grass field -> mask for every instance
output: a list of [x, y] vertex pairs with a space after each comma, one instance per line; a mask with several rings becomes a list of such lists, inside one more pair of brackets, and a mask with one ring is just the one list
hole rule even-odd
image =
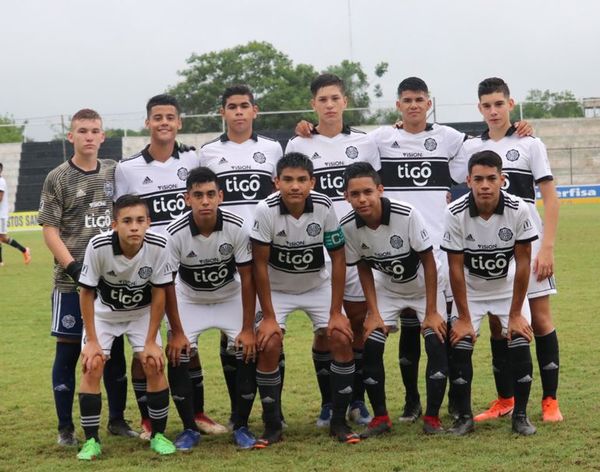
[[[600, 360], [600, 288], [600, 205], [562, 205], [556, 253], [557, 280], [560, 293], [553, 298], [553, 309], [561, 346], [561, 380], [559, 395], [565, 421], [560, 424], [542, 424], [540, 417], [541, 393], [537, 365], [534, 361], [534, 378], [529, 413], [539, 432], [528, 439], [510, 434], [510, 419], [478, 426], [475, 434], [468, 437], [426, 437], [421, 432], [421, 424], [407, 425], [396, 423], [390, 435], [351, 446], [336, 444], [313, 425], [319, 406], [319, 397], [310, 356], [311, 332], [307, 318], [300, 316], [291, 316], [286, 343], [287, 368], [283, 404], [289, 428], [282, 443], [263, 451], [236, 451], [228, 436], [204, 437], [200, 446], [190, 454], [159, 458], [149, 451], [147, 444], [137, 440], [109, 437], [105, 430], [107, 408], [103, 407], [102, 434], [104, 449], [102, 459], [92, 464], [77, 463], [74, 449], [61, 449], [56, 444], [56, 423], [50, 376], [55, 344], [49, 333], [50, 320], [51, 258], [43, 244], [40, 232], [14, 233], [14, 237], [32, 249], [33, 261], [30, 266], [23, 266], [20, 253], [9, 247], [3, 247], [5, 264], [0, 270], [0, 315], [3, 325], [0, 346], [0, 471], [99, 470], [131, 471], [152, 468], [162, 470], [301, 470], [360, 471], [369, 469], [385, 471], [486, 470], [504, 471], [549, 470], [600, 470], [600, 430], [598, 365]], [[207, 413], [223, 422], [228, 418], [228, 400], [218, 358], [218, 332], [209, 332], [201, 340], [201, 353], [205, 374]], [[491, 360], [486, 330], [477, 344], [474, 357], [473, 407], [476, 412], [482, 410], [495, 395], [490, 366]], [[398, 334], [388, 340], [386, 354], [388, 405], [393, 420], [401, 413], [403, 394], [397, 363]], [[176, 412], [172, 407], [167, 433], [173, 438], [180, 428]], [[127, 416], [137, 424], [138, 414], [130, 386]], [[254, 431], [260, 432], [260, 406], [257, 402], [251, 421]], [[75, 403], [77, 437], [84, 437], [78, 422], [78, 407]], [[449, 419], [444, 415], [441, 420], [448, 425]], [[425, 389], [421, 381], [421, 392], [424, 397]]]

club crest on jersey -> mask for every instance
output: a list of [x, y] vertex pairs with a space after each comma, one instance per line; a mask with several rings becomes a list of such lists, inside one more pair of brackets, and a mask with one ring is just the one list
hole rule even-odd
[[347, 146], [345, 153], [347, 157], [351, 159], [355, 159], [357, 158], [359, 154], [358, 149], [354, 146], [349, 146], [348, 148]]
[[398, 249], [400, 249], [403, 245], [403, 241], [401, 237], [397, 235], [394, 235], [390, 237], [390, 244], [393, 248]]
[[519, 159], [520, 155], [519, 151], [515, 149], [510, 149], [506, 154], [506, 156], [507, 160], [513, 162]]
[[70, 329], [74, 327], [76, 322], [75, 318], [74, 316], [69, 314], [61, 318], [61, 323], [66, 329]]
[[264, 154], [261, 152], [255, 152], [253, 155], [253, 157], [254, 161], [260, 164], [262, 164], [266, 162], [266, 158]]
[[222, 256], [226, 256], [230, 255], [233, 251], [233, 247], [231, 244], [227, 243], [222, 243], [219, 248], [219, 252]]
[[138, 276], [143, 279], [149, 279], [152, 274], [152, 268], [148, 266], [143, 266], [145, 267], [141, 267], [138, 272]]
[[499, 230], [498, 234], [499, 238], [503, 241], [508, 241], [512, 239], [513, 235], [513, 232], [508, 228], [504, 227]]
[[113, 182], [107, 181], [104, 184], [104, 192], [107, 197], [113, 197], [114, 193], [114, 186]]
[[187, 179], [188, 175], [188, 169], [184, 167], [182, 167], [177, 170], [177, 175], [180, 180], [184, 181]]
[[426, 150], [430, 151], [434, 151], [437, 147], [437, 143], [435, 139], [433, 138], [427, 138], [424, 142], [424, 146]]
[[319, 235], [321, 231], [321, 227], [319, 224], [315, 223], [311, 223], [307, 226], [306, 230], [309, 236], [315, 237], [315, 236]]

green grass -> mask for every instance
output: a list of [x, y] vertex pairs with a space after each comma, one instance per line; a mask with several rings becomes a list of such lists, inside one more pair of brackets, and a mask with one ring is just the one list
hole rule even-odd
[[[3, 324], [0, 353], [0, 470], [29, 471], [90, 469], [131, 471], [152, 468], [170, 470], [323, 470], [338, 471], [374, 469], [383, 471], [436, 470], [600, 470], [600, 420], [597, 406], [600, 390], [597, 379], [600, 356], [599, 300], [600, 264], [600, 205], [563, 205], [556, 253], [557, 279], [560, 293], [553, 298], [553, 309], [561, 346], [561, 370], [560, 399], [565, 421], [560, 424], [543, 424], [540, 419], [540, 383], [536, 365], [529, 412], [539, 432], [529, 439], [512, 436], [508, 419], [478, 426], [476, 433], [466, 438], [426, 437], [420, 433], [421, 424], [405, 425], [396, 422], [392, 434], [380, 439], [365, 441], [355, 446], [337, 445], [313, 425], [319, 406], [319, 397], [310, 356], [311, 330], [307, 319], [299, 315], [291, 316], [286, 341], [287, 365], [283, 407], [289, 425], [284, 442], [264, 451], [236, 451], [227, 436], [205, 438], [192, 454], [159, 459], [149, 451], [146, 443], [109, 437], [105, 430], [107, 408], [103, 408], [102, 433], [104, 456], [92, 465], [77, 463], [74, 449], [62, 449], [55, 445], [56, 423], [50, 377], [55, 342], [49, 335], [50, 321], [51, 257], [43, 244], [40, 232], [13, 233], [20, 242], [32, 248], [33, 263], [25, 267], [17, 250], [3, 246], [5, 266], [0, 269], [0, 314]], [[228, 416], [228, 400], [218, 358], [218, 333], [212, 331], [201, 338], [201, 353], [205, 374], [207, 413], [224, 423]], [[481, 411], [495, 395], [490, 366], [491, 357], [485, 331], [476, 347], [474, 358], [473, 406], [475, 411]], [[397, 365], [397, 333], [388, 340], [386, 355], [388, 405], [393, 419], [399, 415], [404, 394]], [[172, 438], [180, 429], [176, 411], [172, 407], [167, 433]], [[138, 414], [130, 386], [127, 416], [137, 424]], [[254, 430], [260, 432], [260, 406], [257, 402], [251, 421]], [[75, 415], [78, 423], [78, 407], [76, 402]], [[425, 389], [422, 381], [420, 386], [423, 396]]]

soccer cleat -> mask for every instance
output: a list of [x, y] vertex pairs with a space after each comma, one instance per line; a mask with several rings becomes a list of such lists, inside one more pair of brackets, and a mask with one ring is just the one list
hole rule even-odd
[[152, 436], [152, 431], [151, 420], [147, 418], [141, 420], [141, 431], [139, 434], [139, 438], [143, 440], [150, 441]]
[[370, 414], [364, 402], [362, 401], [356, 401], [351, 403], [348, 414], [348, 420], [353, 422], [358, 425], [368, 425], [373, 418]]
[[177, 450], [187, 452], [192, 450], [196, 446], [197, 446], [201, 439], [201, 435], [199, 431], [195, 431], [191, 429], [186, 429], [178, 435], [173, 443]]
[[253, 447], [256, 449], [263, 449], [269, 446], [282, 440], [282, 429], [271, 429], [267, 427], [264, 432], [259, 439], [257, 439]]
[[360, 438], [363, 439], [379, 436], [388, 432], [391, 430], [392, 423], [388, 415], [382, 416], [377, 416], [372, 419], [368, 425], [367, 429], [360, 434]]
[[59, 429], [57, 441], [58, 445], [66, 447], [70, 447], [77, 446], [78, 442], [75, 436], [74, 432], [74, 428], [70, 427]]
[[101, 455], [101, 446], [99, 442], [97, 442], [95, 438], [89, 438], [83, 445], [80, 451], [78, 452], [77, 457], [80, 460], [85, 460], [89, 461], [94, 460]]
[[506, 398], [499, 397], [491, 403], [489, 408], [485, 411], [475, 416], [474, 421], [477, 422], [485, 421], [502, 417], [512, 413], [514, 406], [514, 397]]
[[130, 427], [129, 422], [122, 418], [109, 420], [107, 427], [108, 432], [113, 435], [127, 437], [139, 437], [139, 433], [135, 431]]
[[536, 429], [529, 420], [526, 415], [520, 414], [521, 415], [516, 415], [512, 417], [512, 430], [513, 432], [523, 436], [527, 436], [532, 435], [536, 433]]
[[472, 415], [464, 415], [457, 418], [454, 422], [451, 428], [448, 429], [448, 433], [458, 436], [462, 436], [474, 432], [474, 421]]
[[542, 418], [544, 422], [559, 422], [563, 421], [563, 417], [559, 408], [558, 400], [549, 396], [542, 400]]
[[316, 421], [316, 426], [320, 428], [330, 427], [330, 422], [332, 415], [332, 406], [330, 402], [326, 404], [322, 405], [320, 414]]
[[203, 413], [197, 413], [195, 416], [195, 420], [196, 424], [201, 432], [205, 434], [211, 435], [215, 435], [224, 434], [228, 432], [228, 428], [216, 422], [209, 417]]
[[31, 252], [29, 248], [27, 247], [26, 246], [24, 253], [23, 251], [24, 264], [28, 265], [31, 261]]
[[348, 444], [353, 444], [357, 443], [361, 441], [360, 435], [352, 431], [351, 429], [345, 421], [337, 424], [332, 424], [330, 427], [330, 436], [334, 437], [340, 442]]
[[413, 423], [417, 421], [417, 419], [421, 416], [422, 412], [422, 407], [420, 402], [406, 402], [404, 406], [403, 413], [398, 419], [399, 421], [404, 422], [409, 422]]
[[441, 422], [438, 416], [423, 416], [423, 432], [426, 434], [433, 435], [438, 434], [446, 432], [445, 431], [442, 426]]
[[154, 451], [160, 455], [167, 455], [172, 454], [176, 452], [176, 448], [174, 444], [161, 433], [156, 433], [150, 442], [150, 448]]
[[235, 443], [239, 449], [250, 449], [255, 447], [257, 440], [251, 431], [245, 426], [241, 427], [233, 431], [233, 439]]

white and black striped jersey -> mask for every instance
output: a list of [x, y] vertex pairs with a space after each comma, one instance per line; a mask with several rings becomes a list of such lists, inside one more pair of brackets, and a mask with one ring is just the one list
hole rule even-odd
[[327, 195], [334, 203], [334, 208], [339, 219], [352, 209], [350, 205], [344, 198], [343, 185], [343, 173], [346, 167], [354, 162], [369, 162], [377, 172], [381, 166], [377, 147], [370, 135], [345, 125], [341, 133], [331, 138], [321, 135], [314, 129], [311, 137], [307, 138], [296, 136], [290, 139], [286, 147], [286, 153], [293, 152], [299, 152], [309, 157], [313, 163], [315, 180], [315, 191]]
[[375, 270], [374, 275], [376, 287], [381, 287], [408, 298], [419, 298], [425, 296], [425, 285], [424, 270], [418, 254], [433, 250], [433, 245], [420, 212], [410, 204], [383, 197], [381, 201], [382, 207], [382, 217], [380, 226], [376, 229], [369, 228], [361, 217], [354, 210], [347, 214], [340, 222], [345, 237], [346, 261], [347, 265], [355, 265], [362, 260]]
[[95, 289], [97, 294], [94, 304], [96, 318], [111, 322], [129, 321], [149, 313], [152, 298], [151, 294], [153, 286], [161, 287], [171, 284], [173, 268], [168, 265], [167, 238], [150, 231], [146, 232], [141, 249], [131, 260], [123, 254], [116, 231], [111, 231], [92, 238], [87, 247], [80, 278], [79, 285], [91, 289]]
[[443, 216], [447, 203], [447, 194], [454, 179], [456, 181], [452, 160], [458, 153], [467, 135], [447, 126], [428, 123], [424, 131], [415, 134], [390, 126], [381, 127], [370, 133], [377, 144], [381, 158], [381, 175], [385, 196], [409, 203], [418, 209], [424, 218], [433, 244], [436, 248], [440, 245], [443, 232]]
[[516, 244], [528, 243], [538, 239], [538, 232], [532, 220], [527, 204], [520, 198], [501, 191], [499, 204], [490, 218], [486, 220], [480, 217], [471, 191], [449, 205], [445, 215], [445, 231], [443, 237], [442, 248], [446, 252], [464, 253], [464, 268], [468, 298], [474, 300], [492, 300], [512, 297], [515, 270], [514, 249]]
[[473, 154], [480, 151], [491, 150], [497, 153], [502, 159], [503, 173], [506, 179], [503, 189], [509, 193], [518, 196], [530, 205], [531, 216], [540, 234], [543, 228], [542, 221], [535, 207], [535, 185], [543, 181], [554, 180], [545, 146], [540, 139], [533, 137], [519, 137], [513, 125], [508, 130], [505, 137], [497, 141], [490, 139], [488, 130], [479, 137], [471, 138], [464, 142], [458, 160], [462, 161], [462, 181], [466, 180], [468, 161]]
[[252, 263], [251, 245], [248, 232], [244, 227], [243, 219], [227, 210], [218, 209], [216, 227], [208, 237], [201, 234], [191, 213], [181, 217], [167, 226], [169, 257], [170, 265], [177, 271], [176, 282], [177, 298], [181, 297], [189, 302], [203, 304], [219, 303], [240, 295], [241, 286], [236, 267]]
[[329, 282], [329, 275], [324, 264], [324, 248], [330, 252], [344, 247], [343, 235], [330, 198], [312, 190], [305, 204], [304, 212], [299, 219], [293, 218], [284, 204], [279, 192], [275, 193], [257, 205], [250, 239], [258, 243], [270, 245], [269, 273], [271, 290], [297, 294], [303, 293]]
[[138, 195], [146, 201], [149, 206], [152, 230], [163, 234], [167, 225], [173, 220], [189, 211], [185, 204], [184, 195], [188, 173], [194, 168], [199, 166], [199, 159], [195, 151], [180, 152], [176, 143], [171, 157], [164, 162], [155, 160], [149, 153], [149, 144], [139, 153], [118, 163], [115, 175], [115, 200], [125, 194], [133, 194]]
[[248, 226], [252, 223], [254, 216], [254, 207], [260, 201], [268, 197], [274, 190], [273, 182], [276, 175], [276, 165], [282, 154], [282, 148], [278, 141], [253, 133], [251, 138], [242, 143], [237, 143], [229, 140], [225, 132], [218, 138], [202, 146], [199, 152], [201, 165], [208, 167], [218, 176], [220, 188], [224, 194], [224, 199], [220, 206], [242, 217]]

